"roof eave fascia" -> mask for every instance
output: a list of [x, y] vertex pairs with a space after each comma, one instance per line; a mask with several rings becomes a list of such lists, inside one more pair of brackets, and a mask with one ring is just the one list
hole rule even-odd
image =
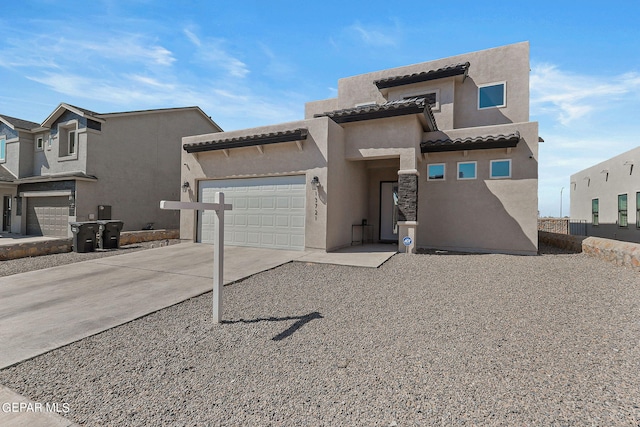
[[308, 129], [297, 129], [296, 131], [286, 135], [273, 135], [261, 138], [249, 139], [242, 141], [228, 141], [224, 140], [220, 142], [198, 143], [189, 143], [183, 145], [183, 149], [188, 153], [194, 153], [210, 151], [226, 150], [230, 149], [256, 146], [298, 141], [307, 139], [308, 133]]
[[484, 141], [476, 143], [466, 143], [442, 145], [434, 145], [426, 143], [422, 143], [420, 149], [422, 153], [447, 152], [471, 150], [513, 148], [518, 145], [520, 138], [518, 137], [511, 137], [513, 138], [495, 141]]
[[463, 76], [463, 81], [467, 79], [470, 63], [466, 62], [450, 69], [437, 72], [421, 74], [411, 75], [403, 79], [384, 81], [387, 79], [382, 79], [383, 81], [376, 81], [374, 83], [380, 91], [390, 89], [401, 86], [419, 83], [453, 77]]
[[82, 117], [88, 118], [88, 119], [102, 123], [106, 122], [103, 118], [93, 115], [89, 115], [80, 110], [68, 104], [62, 103], [45, 119], [41, 125], [42, 128], [51, 128], [51, 125], [62, 115], [62, 111], [65, 110], [70, 111]]

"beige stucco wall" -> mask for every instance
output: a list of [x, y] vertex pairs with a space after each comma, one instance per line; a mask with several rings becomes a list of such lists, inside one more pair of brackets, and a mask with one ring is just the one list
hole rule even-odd
[[[355, 105], [368, 102], [383, 103], [388, 100], [399, 99], [419, 92], [423, 89], [439, 89], [444, 108], [433, 112], [440, 129], [449, 129], [511, 123], [525, 122], [529, 120], [529, 42], [523, 42], [509, 45], [391, 69], [344, 78], [338, 81], [338, 98], [326, 103], [319, 101], [307, 104], [306, 117], [310, 117], [314, 114], [337, 109], [353, 108]], [[375, 86], [374, 81], [385, 78], [407, 75], [433, 70], [465, 62], [470, 62], [468, 77], [457, 76], [418, 84], [406, 85], [381, 91]], [[506, 81], [507, 102], [505, 107], [477, 110], [478, 85]]]
[[[572, 220], [587, 221], [587, 235], [634, 242], [640, 242], [640, 230], [636, 226], [636, 193], [640, 192], [640, 147], [638, 147], [574, 174], [570, 177], [570, 214]], [[628, 227], [618, 227], [618, 198], [619, 194], [627, 194]], [[595, 198], [599, 199], [599, 226], [592, 226], [592, 202]]]
[[124, 221], [124, 230], [139, 230], [152, 221], [155, 228], [179, 228], [179, 212], [159, 209], [159, 200], [176, 200], [180, 199], [181, 138], [186, 135], [210, 132], [216, 128], [197, 110], [187, 109], [181, 111], [158, 111], [151, 113], [108, 116], [100, 133], [89, 130], [85, 135], [89, 139], [81, 139], [80, 151], [88, 154], [86, 173], [98, 177], [98, 182], [78, 182], [76, 197], [77, 221], [89, 221], [89, 214], [98, 215], [98, 205], [112, 205], [112, 218]]
[[[190, 182], [190, 191], [181, 193], [181, 201], [198, 201], [198, 182], [207, 179], [224, 179], [292, 175], [305, 175], [308, 184], [314, 176], [318, 176], [321, 185], [317, 192], [307, 184], [306, 204], [305, 246], [309, 248], [327, 249], [327, 201], [333, 185], [339, 185], [338, 181], [330, 181], [327, 172], [327, 164], [329, 157], [327, 142], [330, 132], [339, 141], [341, 131], [327, 117], [216, 134], [207, 134], [183, 138], [183, 144], [243, 136], [264, 134], [301, 128], [308, 128], [308, 138], [302, 142], [302, 151], [298, 148], [295, 142], [289, 142], [265, 145], [261, 154], [256, 146], [230, 149], [227, 156], [220, 150], [189, 154], [182, 149], [182, 180]], [[197, 224], [195, 212], [181, 211], [180, 226], [182, 239], [196, 240]], [[318, 201], [318, 211], [316, 216], [314, 203], [317, 195]], [[330, 244], [335, 244], [335, 239], [331, 238]]]
[[[468, 136], [507, 134], [519, 130], [522, 138], [517, 147], [510, 149], [469, 150], [466, 156], [464, 152], [429, 153], [420, 165], [418, 218], [418, 246], [455, 250], [487, 252], [498, 252], [522, 254], [537, 254], [537, 242], [538, 128], [537, 123], [531, 122], [451, 131], [446, 134], [453, 139]], [[512, 177], [508, 179], [489, 179], [490, 160], [512, 159]], [[477, 178], [473, 180], [457, 180], [457, 162], [477, 161]], [[445, 181], [427, 181], [427, 166], [431, 163], [445, 163]]]

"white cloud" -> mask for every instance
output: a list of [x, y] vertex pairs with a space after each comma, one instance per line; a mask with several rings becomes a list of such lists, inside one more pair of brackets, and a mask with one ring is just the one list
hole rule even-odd
[[367, 27], [359, 23], [356, 23], [349, 28], [356, 33], [365, 44], [373, 46], [392, 46], [396, 45], [396, 37], [383, 29], [378, 27], [372, 26]]
[[224, 47], [226, 40], [215, 38], [200, 39], [194, 32], [189, 29], [184, 29], [183, 31], [187, 38], [196, 48], [196, 57], [199, 62], [211, 68], [216, 68], [225, 70], [230, 77], [237, 78], [245, 78], [250, 72], [247, 65], [242, 61], [226, 51]]
[[591, 113], [615, 105], [611, 101], [618, 100], [630, 95], [637, 95], [640, 85], [640, 75], [636, 73], [628, 73], [616, 76], [604, 77], [594, 76], [563, 71], [554, 65], [546, 64], [538, 64], [533, 67], [530, 80], [532, 115], [555, 115], [560, 123], [566, 126], [580, 119], [587, 118]]

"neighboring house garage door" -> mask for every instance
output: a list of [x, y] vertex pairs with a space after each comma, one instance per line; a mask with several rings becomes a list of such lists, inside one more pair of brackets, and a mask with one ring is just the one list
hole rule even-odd
[[[219, 191], [225, 194], [225, 202], [233, 205], [232, 211], [225, 211], [225, 244], [231, 245], [296, 250], [304, 250], [305, 218], [305, 202], [306, 196], [305, 175], [277, 177], [202, 181], [199, 188], [199, 200], [203, 202], [214, 202], [215, 193]], [[214, 243], [213, 224], [215, 213], [207, 211], [198, 215], [198, 240], [203, 243]]]
[[69, 221], [69, 198], [57, 196], [55, 197], [29, 197], [27, 200], [27, 234], [32, 235], [57, 236], [64, 237], [68, 237]]

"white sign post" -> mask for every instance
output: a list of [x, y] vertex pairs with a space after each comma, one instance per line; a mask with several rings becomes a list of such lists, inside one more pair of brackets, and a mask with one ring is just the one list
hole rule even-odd
[[232, 210], [232, 204], [224, 204], [224, 193], [220, 192], [215, 192], [215, 203], [182, 202], [172, 201], [160, 201], [160, 208], [176, 210], [184, 209], [199, 210], [211, 210], [215, 211], [217, 217], [214, 226], [214, 254], [213, 277], [213, 322], [220, 323], [222, 319], [222, 288], [224, 284], [223, 279], [224, 233], [224, 210]]

